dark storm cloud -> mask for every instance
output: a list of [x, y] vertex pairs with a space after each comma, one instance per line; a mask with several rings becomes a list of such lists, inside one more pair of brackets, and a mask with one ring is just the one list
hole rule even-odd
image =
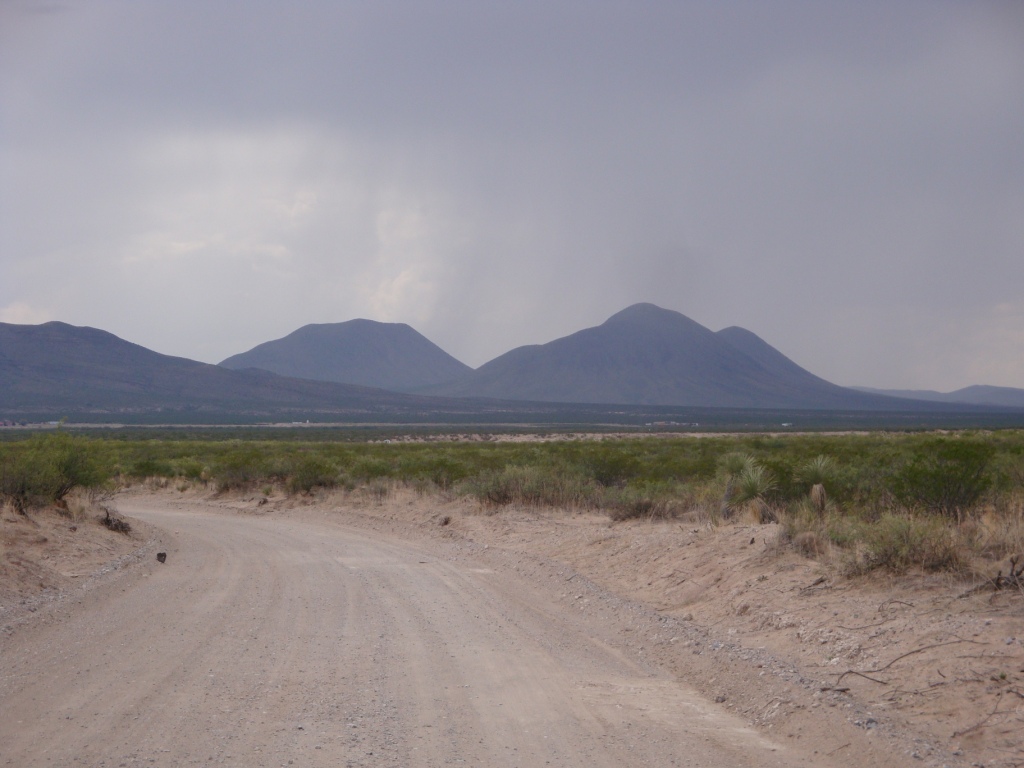
[[49, 316], [99, 326], [160, 350], [214, 361], [304, 324], [362, 317], [409, 322], [461, 359], [476, 365], [516, 344], [542, 342], [601, 320], [633, 301], [654, 301], [715, 328], [740, 323], [814, 371], [841, 383], [951, 388], [981, 381], [1024, 387], [1024, 149], [1024, 15], [1010, 3], [308, 3], [247, 3], [69, 3], [44, 15], [34, 3], [0, 3], [0, 201], [3, 205], [1, 319], [35, 321]]

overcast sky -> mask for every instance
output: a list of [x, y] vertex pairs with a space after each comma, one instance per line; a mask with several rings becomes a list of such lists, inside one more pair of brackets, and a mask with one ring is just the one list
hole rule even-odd
[[53, 319], [101, 328], [160, 352], [214, 362], [310, 323], [366, 318], [407, 323], [473, 367], [521, 344], [542, 343], [600, 322], [633, 302], [648, 301], [682, 313], [714, 330], [740, 324], [808, 369], [838, 384], [949, 390], [976, 383], [1024, 387], [1024, 3], [927, 0], [616, 2], [593, 0], [398, 2], [37, 1], [0, 0], [0, 322], [35, 323]]

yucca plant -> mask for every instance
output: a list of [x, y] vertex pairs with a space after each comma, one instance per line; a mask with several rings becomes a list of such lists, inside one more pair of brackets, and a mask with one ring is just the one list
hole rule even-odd
[[744, 507], [753, 509], [761, 523], [773, 522], [778, 519], [768, 502], [768, 496], [779, 487], [771, 472], [759, 464], [754, 459], [747, 457], [741, 470], [731, 479], [724, 502], [729, 513]]
[[749, 466], [753, 463], [753, 459], [745, 454], [732, 452], [723, 456], [719, 462], [719, 472], [725, 476], [726, 483], [719, 510], [721, 517], [727, 519], [733, 513], [733, 498], [735, 491], [736, 478]]
[[831, 457], [824, 455], [819, 455], [814, 458], [800, 465], [795, 472], [795, 478], [799, 484], [808, 487], [812, 487], [817, 485], [830, 486], [835, 480], [838, 468], [835, 461]]

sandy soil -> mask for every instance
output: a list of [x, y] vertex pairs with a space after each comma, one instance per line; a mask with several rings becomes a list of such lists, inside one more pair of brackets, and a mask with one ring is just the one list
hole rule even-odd
[[[611, 524], [598, 515], [506, 510], [491, 516], [469, 502], [399, 492], [384, 500], [356, 494], [301, 500], [221, 497], [166, 491], [125, 493], [116, 506], [151, 529], [114, 563], [138, 562], [34, 599], [32, 614], [8, 594], [0, 622], [0, 765], [506, 765], [1011, 766], [1024, 762], [1020, 733], [1024, 664], [1021, 594], [980, 592], [961, 598], [965, 586], [940, 579], [855, 582], [838, 579], [814, 562], [775, 551], [772, 526], [705, 529], [674, 523]], [[152, 557], [158, 547], [169, 554], [163, 566]]]
[[138, 560], [141, 554], [137, 552], [156, 533], [144, 523], [133, 521], [135, 528], [126, 535], [112, 532], [100, 524], [100, 519], [106, 515], [101, 507], [85, 498], [72, 498], [64, 508], [33, 511], [25, 516], [7, 508], [0, 508], [0, 633], [12, 631], [13, 626], [26, 620], [41, 607], [49, 605], [55, 598], [72, 589], [93, 589], [109, 575]]

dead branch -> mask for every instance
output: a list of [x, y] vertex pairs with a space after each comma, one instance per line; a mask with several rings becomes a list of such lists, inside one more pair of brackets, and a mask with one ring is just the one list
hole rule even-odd
[[876, 683], [883, 685], [889, 685], [888, 681], [883, 681], [869, 676], [861, 672], [853, 670], [849, 670], [841, 674], [837, 682], [837, 684], [848, 674], [856, 675]]
[[828, 577], [823, 576], [820, 577], [810, 584], [800, 589], [801, 593], [808, 591], [826, 582]]
[[1021, 563], [1021, 555], [1016, 555], [1010, 558], [1009, 572], [1004, 576], [1001, 568], [995, 577], [987, 579], [957, 596], [962, 599], [974, 595], [991, 587], [996, 592], [1004, 590], [1008, 587], [1015, 588], [1024, 594], [1024, 563]]
[[897, 662], [907, 657], [927, 650], [954, 644], [965, 643], [972, 643], [976, 641], [958, 639], [956, 640], [928, 645], [902, 654], [881, 667], [862, 671], [848, 670], [840, 675], [837, 681], [837, 685], [847, 674], [854, 674], [881, 684], [889, 684], [867, 676], [867, 673], [877, 673], [887, 669]]
[[996, 590], [1000, 590], [1008, 587], [1024, 588], [1024, 564], [1018, 565], [1021, 558], [1018, 554], [1010, 558], [1010, 564], [1009, 573], [1004, 577], [1001, 570], [997, 573], [997, 575], [992, 581], [993, 585]]
[[977, 723], [961, 731], [954, 732], [951, 738], [958, 738], [971, 732], [979, 729], [985, 725], [997, 712], [1002, 698], [1002, 692], [997, 697], [996, 704], [992, 711]]
[[862, 630], [863, 629], [876, 627], [894, 620], [895, 619], [884, 619], [883, 621], [871, 624], [861, 626], [853, 627], [848, 627], [841, 625], [836, 625], [838, 628], [850, 631]]
[[884, 601], [880, 604], [876, 610], [879, 612], [886, 610], [891, 606], [897, 604], [901, 604], [910, 607], [914, 607], [914, 603], [912, 603], [892, 598]]

